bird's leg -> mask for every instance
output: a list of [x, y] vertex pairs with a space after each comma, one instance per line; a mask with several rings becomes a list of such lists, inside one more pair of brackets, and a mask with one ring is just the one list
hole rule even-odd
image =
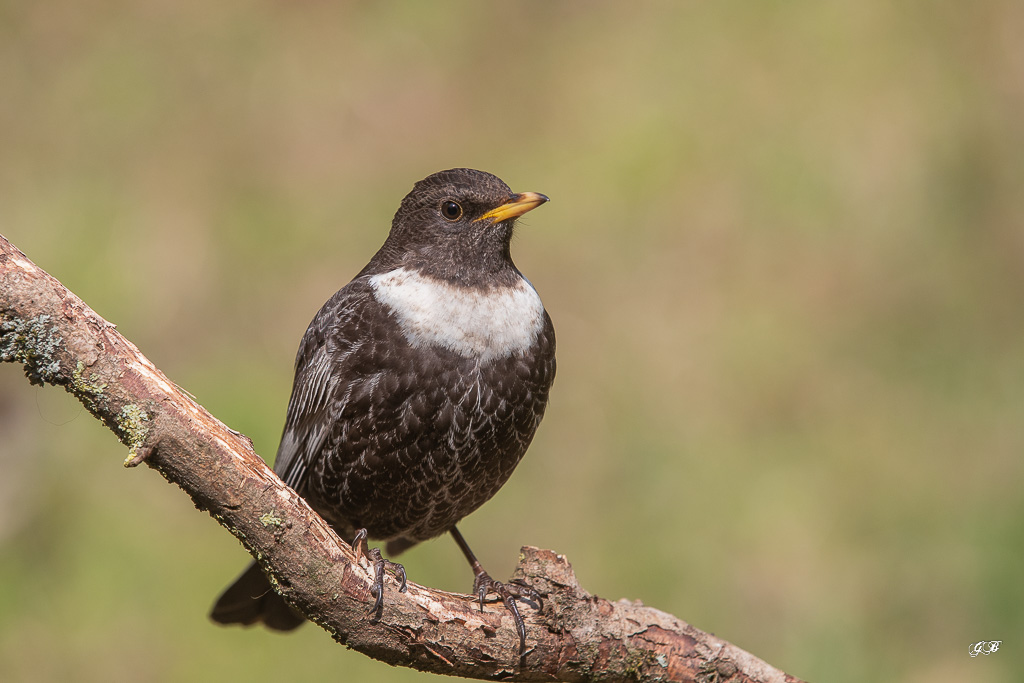
[[367, 530], [364, 528], [357, 530], [352, 543], [352, 547], [356, 555], [357, 564], [364, 552], [374, 568], [374, 582], [370, 590], [371, 595], [375, 596], [375, 603], [369, 613], [374, 614], [373, 621], [377, 621], [382, 617], [384, 576], [386, 572], [390, 572], [400, 583], [399, 592], [407, 592], [407, 581], [405, 569], [402, 565], [383, 558], [378, 548], [369, 548], [367, 541]]
[[451, 532], [454, 539], [464, 554], [475, 575], [473, 589], [478, 598], [481, 612], [487, 594], [494, 593], [500, 598], [513, 617], [520, 640], [520, 656], [525, 652], [526, 638], [525, 624], [516, 604], [516, 599], [526, 599], [541, 605], [541, 597], [533, 588], [520, 581], [505, 583], [493, 580], [483, 568], [456, 527], [452, 527]]

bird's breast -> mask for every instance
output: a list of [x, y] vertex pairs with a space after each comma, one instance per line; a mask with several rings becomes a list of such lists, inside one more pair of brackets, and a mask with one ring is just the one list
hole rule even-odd
[[483, 361], [498, 359], [527, 351], [535, 344], [544, 324], [544, 308], [537, 291], [521, 276], [514, 285], [488, 288], [464, 287], [427, 276], [415, 270], [400, 268], [373, 276], [369, 280], [375, 298], [393, 313], [406, 340], [415, 347], [432, 345], [442, 347], [466, 357], [476, 357]]

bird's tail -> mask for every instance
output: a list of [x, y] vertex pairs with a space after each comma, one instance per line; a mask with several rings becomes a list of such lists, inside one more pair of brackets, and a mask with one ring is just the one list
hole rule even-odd
[[282, 631], [290, 631], [301, 625], [306, 619], [288, 605], [272, 588], [269, 581], [260, 569], [258, 565], [254, 562], [220, 595], [209, 615], [213, 621], [224, 625], [233, 624], [251, 625], [261, 622], [270, 629]]

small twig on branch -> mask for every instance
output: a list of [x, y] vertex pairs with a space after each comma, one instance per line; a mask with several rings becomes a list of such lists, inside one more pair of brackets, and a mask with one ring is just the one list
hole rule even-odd
[[544, 598], [542, 611], [526, 610], [528, 650], [520, 661], [515, 627], [501, 604], [479, 612], [473, 598], [410, 584], [408, 592], [388, 591], [382, 619], [374, 624], [367, 614], [372, 576], [364, 560], [358, 565], [350, 547], [262, 462], [246, 437], [226, 427], [169, 380], [107, 321], [0, 236], [0, 360], [21, 363], [31, 383], [60, 385], [73, 394], [131, 450], [125, 465], [148, 464], [182, 489], [246, 546], [289, 602], [343, 644], [384, 662], [442, 674], [516, 681], [749, 681], [766, 682], [799, 681], [735, 646], [654, 608], [623, 600], [613, 602], [588, 594], [580, 587], [566, 558], [551, 551], [524, 547], [515, 575], [537, 589]]

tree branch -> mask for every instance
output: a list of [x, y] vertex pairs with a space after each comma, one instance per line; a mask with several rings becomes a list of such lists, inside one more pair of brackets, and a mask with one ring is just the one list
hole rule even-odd
[[524, 609], [528, 630], [527, 651], [520, 661], [515, 626], [500, 603], [480, 612], [471, 596], [448, 593], [410, 583], [406, 595], [389, 588], [381, 621], [373, 623], [367, 614], [372, 576], [364, 559], [357, 564], [352, 549], [262, 462], [248, 438], [226, 427], [168, 379], [106, 320], [0, 236], [0, 360], [21, 363], [31, 383], [60, 385], [74, 395], [131, 450], [125, 466], [147, 463], [180, 487], [203, 509], [237, 537], [271, 575], [273, 585], [289, 602], [343, 644], [384, 662], [436, 673], [486, 679], [522, 681], [798, 681], [748, 653], [663, 612], [628, 600], [613, 602], [588, 594], [580, 587], [566, 558], [551, 551], [524, 546], [516, 574], [543, 594], [543, 610]]

